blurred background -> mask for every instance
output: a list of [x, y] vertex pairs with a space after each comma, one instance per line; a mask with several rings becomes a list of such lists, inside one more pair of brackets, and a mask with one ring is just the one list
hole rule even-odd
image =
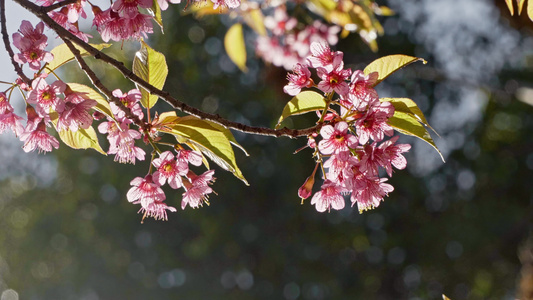
[[[428, 65], [413, 64], [386, 79], [378, 88], [379, 97], [408, 97], [416, 101], [440, 136], [432, 136], [446, 158], [446, 164], [428, 144], [403, 136], [401, 141], [412, 144], [407, 170], [397, 171], [389, 181], [396, 189], [377, 209], [360, 214], [352, 207], [320, 214], [307, 201], [302, 206], [296, 192], [315, 167], [309, 149], [293, 155], [307, 141], [234, 134], [251, 156], [236, 150], [237, 160], [250, 186], [217, 167], [211, 205], [170, 214], [167, 223], [150, 219], [141, 224], [141, 214], [125, 199], [132, 178], [146, 174], [149, 162], [121, 166], [94, 151], [75, 151], [63, 145], [49, 155], [22, 154], [20, 141], [7, 133], [0, 137], [2, 168], [0, 175], [0, 287], [1, 300], [26, 299], [410, 299], [442, 299], [442, 293], [453, 299], [531, 299], [533, 252], [532, 230], [533, 210], [533, 23], [524, 15], [511, 17], [503, 1], [475, 0], [379, 0], [397, 12], [395, 16], [380, 18], [386, 34], [378, 39], [379, 52], [374, 53], [355, 34], [341, 40], [335, 49], [344, 51], [346, 65], [359, 70], [375, 59], [388, 54], [404, 54], [426, 58]], [[150, 45], [165, 53], [170, 70], [165, 89], [191, 105], [242, 123], [272, 127], [290, 97], [282, 92], [287, 71], [267, 65], [253, 56], [253, 46], [249, 47], [248, 73], [241, 73], [224, 53], [223, 36], [233, 21], [226, 17], [206, 17], [199, 20], [181, 13], [182, 6], [172, 6], [164, 12], [165, 34], [151, 36]], [[92, 63], [108, 86], [119, 86], [126, 91], [134, 87], [107, 66]], [[139, 45], [131, 42], [111, 47], [115, 56], [127, 61]], [[179, 207], [182, 193], [166, 189], [167, 203]], [[311, 126], [315, 119], [302, 117], [287, 125], [297, 127]], [[71, 81], [84, 76], [72, 67], [64, 74]], [[13, 33], [21, 22], [15, 19], [9, 29]]]

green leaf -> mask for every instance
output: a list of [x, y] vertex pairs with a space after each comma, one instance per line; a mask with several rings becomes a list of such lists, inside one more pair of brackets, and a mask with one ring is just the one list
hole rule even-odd
[[[51, 52], [54, 56], [53, 60], [46, 64], [47, 68], [43, 69], [45, 73], [49, 73], [53, 71], [67, 63], [75, 59], [74, 55], [67, 46], [66, 44], [62, 44], [58, 46], [51, 50]], [[110, 47], [112, 44], [89, 44], [93, 47], [99, 50]], [[80, 52], [81, 56], [87, 56], [90, 54], [78, 45], [74, 45]]]
[[267, 34], [266, 28], [264, 24], [264, 17], [260, 9], [249, 9], [251, 10], [245, 12], [244, 17], [244, 19], [248, 26], [249, 26], [258, 34], [262, 36], [266, 36]]
[[164, 132], [168, 132], [177, 136], [179, 142], [184, 142], [193, 145], [214, 162], [224, 169], [233, 173], [238, 178], [243, 181], [246, 185], [249, 185], [237, 165], [234, 152], [229, 139], [224, 131], [219, 129], [220, 125], [191, 116], [179, 118], [173, 125], [168, 125], [169, 131], [161, 130]]
[[[158, 89], [162, 89], [165, 83], [168, 72], [165, 56], [149, 47], [144, 41], [141, 41], [141, 49], [137, 51], [133, 62], [133, 72], [138, 76]], [[141, 103], [144, 107], [149, 109], [155, 105], [159, 97], [155, 95], [150, 95], [150, 93], [140, 86], [137, 86], [142, 94]]]
[[533, 0], [529, 0], [527, 4], [527, 13], [529, 18], [533, 21]]
[[442, 154], [435, 144], [429, 133], [423, 125], [419, 121], [416, 117], [409, 113], [404, 112], [397, 110], [388, 122], [394, 129], [401, 133], [417, 137], [423, 140], [432, 146], [439, 154], [444, 163], [444, 161]]
[[509, 10], [512, 16], [513, 15], [514, 15], [513, 1], [515, 0], [505, 0], [506, 3]]
[[164, 33], [163, 26], [161, 11], [160, 7], [157, 0], [153, 0], [153, 2], [152, 7], [148, 9], [148, 10], [153, 17], [155, 22], [160, 26], [162, 33]]
[[243, 33], [242, 24], [236, 23], [230, 27], [225, 36], [224, 41], [224, 45], [227, 53], [229, 57], [243, 72], [247, 72], [246, 63], [246, 51], [244, 37]]
[[76, 83], [66, 83], [72, 91], [80, 93], [84, 93], [87, 97], [87, 98], [95, 100], [98, 104], [93, 108], [104, 114], [110, 118], [114, 118], [112, 111], [108, 102], [103, 96], [93, 89], [85, 85], [80, 84]]
[[417, 105], [412, 99], [406, 98], [380, 98], [380, 101], [385, 102], [391, 102], [395, 108], [395, 111], [398, 111], [410, 114], [415, 118], [421, 123], [429, 128], [438, 135], [438, 133], [430, 126], [423, 113]]
[[243, 146], [238, 143], [232, 133], [229, 129], [219, 124], [212, 122], [208, 123], [215, 128], [221, 131], [226, 137], [230, 142], [233, 145], [240, 149], [246, 156], [250, 156]]
[[276, 128], [279, 128], [282, 121], [288, 117], [293, 115], [297, 115], [318, 110], [324, 110], [327, 104], [325, 98], [320, 94], [316, 92], [312, 91], [303, 91], [297, 95], [292, 98], [286, 105], [283, 110], [282, 114], [277, 123]]
[[[395, 12], [393, 10], [386, 6], [379, 6], [379, 7], [376, 12], [377, 15], [386, 16], [391, 16], [395, 15]], [[508, 0], [511, 1], [513, 0]]]
[[81, 128], [74, 132], [69, 129], [64, 130], [59, 132], [59, 136], [62, 141], [67, 145], [72, 148], [77, 149], [86, 149], [91, 148], [104, 155], [108, 155], [100, 146], [97, 137], [96, 133], [93, 127], [89, 127], [88, 129], [83, 129]]
[[374, 86], [375, 86], [385, 79], [387, 77], [396, 71], [407, 65], [417, 61], [421, 61], [425, 64], [427, 63], [424, 59], [420, 58], [403, 55], [389, 55], [378, 59], [369, 64], [364, 70], [365, 76], [373, 72], [378, 72], [378, 78]]
[[518, 0], [518, 14], [520, 15], [522, 12], [523, 6], [525, 2], [525, 0]]

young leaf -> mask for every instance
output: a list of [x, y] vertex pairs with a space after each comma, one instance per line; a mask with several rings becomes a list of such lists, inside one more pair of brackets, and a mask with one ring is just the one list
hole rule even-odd
[[96, 133], [93, 127], [89, 127], [88, 129], [83, 129], [81, 128], [74, 132], [69, 129], [59, 131], [59, 136], [62, 141], [67, 145], [72, 148], [77, 149], [86, 149], [91, 148], [104, 155], [108, 154], [103, 150], [99, 144]]
[[394, 116], [390, 118], [388, 122], [393, 128], [399, 132], [407, 135], [411, 135], [419, 138], [423, 140], [432, 146], [440, 155], [442, 160], [444, 161], [442, 154], [435, 144], [429, 133], [423, 125], [419, 121], [416, 117], [409, 113], [406, 113], [398, 110], [394, 112]]
[[74, 92], [83, 93], [90, 99], [97, 101], [99, 103], [93, 108], [113, 119], [113, 114], [111, 110], [110, 106], [107, 100], [96, 91], [88, 86], [76, 83], [68, 83], [69, 88]]
[[292, 98], [286, 105], [283, 110], [282, 114], [277, 123], [276, 128], [279, 128], [282, 121], [288, 117], [293, 115], [297, 115], [318, 110], [324, 110], [326, 107], [326, 101], [324, 97], [320, 94], [316, 92], [312, 91], [303, 91], [297, 95]]
[[513, 0], [505, 0], [506, 3], [509, 10], [512, 16], [513, 14], [514, 16]]
[[525, 0], [518, 0], [518, 14], [520, 15], [522, 11], [524, 3], [525, 3]]
[[406, 98], [380, 98], [380, 101], [384, 102], [385, 101], [391, 102], [395, 108], [395, 111], [399, 111], [413, 115], [418, 121], [429, 128], [438, 135], [436, 131], [430, 126], [423, 113], [417, 105], [412, 99]]
[[148, 9], [148, 10], [153, 17], [155, 22], [160, 26], [162, 34], [163, 32], [164, 31], [161, 12], [161, 9], [159, 5], [157, 0], [153, 0], [152, 7]]
[[258, 34], [264, 36], [268, 35], [267, 34], [266, 28], [264, 24], [264, 17], [260, 9], [251, 9], [244, 14], [244, 19], [248, 26], [249, 26]]
[[223, 126], [216, 123], [210, 122], [209, 124], [223, 133], [232, 145], [233, 145], [240, 149], [246, 156], [250, 156], [243, 146], [238, 143], [232, 133], [229, 129]]
[[[158, 89], [162, 89], [165, 83], [166, 78], [168, 74], [168, 69], [164, 55], [154, 50], [142, 40], [141, 43], [141, 49], [137, 52], [133, 61], [133, 72], [138, 76]], [[145, 108], [150, 108], [154, 106], [158, 100], [158, 96], [152, 95], [142, 87], [138, 86], [138, 87], [142, 94], [141, 103]]]
[[[44, 70], [45, 73], [49, 73], [69, 62], [75, 59], [74, 55], [67, 46], [66, 44], [62, 44], [58, 46], [57, 45], [54, 49], [50, 50], [54, 57], [52, 61], [49, 62]], [[110, 47], [112, 44], [89, 44], [93, 47], [99, 50]], [[78, 45], [74, 45], [80, 52], [81, 56], [87, 56], [90, 54]]]
[[231, 145], [230, 141], [224, 132], [213, 125], [214, 123], [191, 116], [179, 118], [173, 125], [168, 125], [169, 130], [160, 130], [176, 135], [179, 142], [191, 144], [214, 162], [224, 169], [233, 173], [238, 178], [248, 185], [248, 183], [237, 165], [234, 152]]
[[224, 41], [224, 45], [227, 53], [229, 57], [243, 72], [247, 72], [246, 63], [246, 51], [243, 32], [242, 25], [243, 24], [237, 23], [230, 27], [225, 36]]
[[403, 55], [389, 55], [378, 59], [369, 64], [364, 70], [365, 76], [373, 72], [378, 72], [379, 76], [374, 86], [375, 86], [385, 79], [387, 77], [396, 71], [407, 65], [417, 61], [421, 61], [425, 64], [427, 63], [424, 59], [420, 58]]

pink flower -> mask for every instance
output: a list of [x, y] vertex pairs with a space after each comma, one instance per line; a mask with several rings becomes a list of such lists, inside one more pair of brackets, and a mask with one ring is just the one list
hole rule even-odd
[[102, 11], [98, 6], [94, 5], [92, 7], [93, 14], [94, 16], [92, 26], [95, 26], [98, 32], [102, 32], [101, 31], [105, 26], [105, 25], [112, 20], [110, 13], [112, 8]]
[[228, 7], [231, 9], [232, 9], [236, 8], [240, 6], [241, 2], [240, 0], [211, 0], [213, 3], [213, 9]]
[[154, 18], [149, 15], [139, 13], [138, 12], [128, 12], [125, 21], [125, 29], [123, 32], [123, 39], [141, 39], [142, 37], [147, 38], [147, 33], [153, 33], [153, 28], [151, 20]]
[[[143, 112], [140, 106], [139, 102], [142, 97], [141, 93], [138, 89], [134, 89], [130, 90], [127, 94], [123, 94], [120, 89], [115, 89], [112, 93], [115, 97], [119, 98], [122, 103], [126, 107], [130, 109], [132, 113], [142, 119], [144, 116]], [[120, 119], [125, 118], [125, 114], [118, 106], [111, 102], [110, 104], [112, 111], [115, 116]]]
[[150, 8], [152, 5], [152, 0], [118, 0], [113, 3], [113, 4], [111, 8], [115, 11], [118, 12], [123, 12], [127, 13], [134, 12], [136, 11], [138, 14], [138, 6], [140, 6], [144, 8]]
[[135, 146], [135, 139], [140, 139], [141, 135], [138, 131], [131, 129], [127, 129], [120, 132], [116, 141], [116, 145], [110, 145], [110, 150], [109, 148], [108, 154], [116, 154], [114, 160], [114, 161], [118, 161], [121, 163], [130, 163], [135, 164], [135, 159], [141, 160], [141, 161], [145, 159], [145, 151], [139, 147]]
[[360, 69], [352, 73], [351, 81], [349, 87], [350, 89], [348, 94], [344, 95], [341, 100], [341, 104], [347, 107], [352, 110], [366, 111], [368, 107], [375, 105], [379, 100], [377, 93], [373, 87], [378, 77], [378, 72], [373, 72], [365, 77], [364, 73]]
[[317, 67], [317, 75], [323, 80], [318, 83], [317, 87], [324, 92], [327, 93], [334, 91], [342, 96], [347, 94], [349, 91], [348, 83], [344, 81], [351, 75], [351, 69], [346, 70], [342, 69], [343, 65], [340, 64], [336, 66], [335, 65], [333, 70], [329, 70], [325, 68], [321, 67]]
[[79, 0], [78, 2], [71, 4], [67, 5], [68, 10], [67, 14], [69, 23], [76, 23], [79, 19], [80, 15], [85, 20], [87, 16], [83, 8], [84, 5], [85, 7], [86, 1], [87, 0]]
[[188, 176], [192, 178], [190, 183], [186, 181], [184, 183], [184, 187], [186, 191], [183, 195], [181, 206], [183, 210], [188, 205], [192, 208], [197, 208], [205, 203], [209, 204], [207, 199], [209, 194], [214, 191], [208, 186], [214, 180], [213, 175], [215, 170], [210, 170], [199, 176], [195, 176], [191, 171]]
[[344, 151], [349, 151], [350, 148], [354, 149], [357, 145], [357, 139], [355, 136], [348, 133], [348, 124], [345, 122], [337, 122], [334, 127], [330, 125], [326, 125], [321, 128], [320, 133], [324, 139], [318, 143], [318, 148], [322, 154], [327, 155]]
[[319, 192], [315, 193], [311, 201], [311, 205], [315, 205], [317, 212], [324, 212], [331, 209], [339, 210], [345, 207], [345, 202], [343, 197], [341, 194], [341, 189], [333, 182], [329, 180], [325, 180]]
[[108, 11], [109, 17], [105, 15], [101, 16], [102, 20], [99, 21], [99, 24], [96, 24], [98, 32], [100, 33], [103, 41], [107, 43], [110, 39], [116, 41], [121, 41], [127, 35], [125, 34], [126, 28], [126, 19], [119, 16], [119, 14], [109, 9], [101, 13], [104, 14]]
[[298, 95], [303, 87], [309, 87], [314, 84], [311, 78], [311, 73], [307, 67], [307, 66], [297, 63], [293, 70], [294, 74], [287, 74], [287, 78], [290, 82], [283, 88], [284, 92], [292, 96]]
[[59, 143], [57, 139], [46, 132], [46, 127], [44, 122], [41, 118], [37, 118], [41, 120], [38, 124], [36, 130], [30, 130], [34, 127], [33, 124], [28, 124], [25, 132], [21, 133], [20, 137], [21, 141], [25, 142], [23, 149], [26, 152], [31, 152], [38, 148], [39, 153], [44, 152], [51, 152], [52, 148], [59, 149]]
[[363, 176], [359, 176], [358, 181], [357, 179], [358, 190], [353, 192], [351, 196], [352, 206], [356, 203], [360, 212], [372, 209], [378, 207], [384, 196], [386, 196], [394, 190], [393, 186], [384, 182], [388, 180], [385, 178], [369, 177]]
[[32, 86], [33, 90], [29, 92], [27, 102], [31, 104], [36, 104], [37, 111], [42, 115], [48, 115], [50, 112], [50, 108], [57, 112], [63, 111], [64, 107], [64, 100], [58, 97], [57, 95], [63, 93], [66, 88], [66, 84], [59, 80], [50, 85], [47, 84], [44, 78], [39, 78], [33, 81]]
[[108, 154], [116, 154], [114, 160], [123, 163], [130, 163], [135, 164], [135, 159], [144, 160], [146, 152], [140, 148], [135, 146], [135, 140], [141, 138], [141, 134], [137, 131], [129, 128], [127, 118], [119, 126], [113, 121], [105, 122], [101, 123], [98, 127], [99, 132], [103, 134], [108, 134], [107, 138], [110, 144]]
[[[143, 213], [143, 220], [147, 217], [152, 217], [156, 220], [168, 220], [166, 210], [169, 210], [171, 212], [177, 212], [176, 208], [169, 206], [165, 203], [161, 201], [155, 201], [149, 204], [148, 203], [148, 207], [143, 207], [142, 206], [138, 213]], [[136, 204], [136, 202], [133, 203]], [[140, 222], [143, 223], [143, 221]]]
[[59, 114], [59, 118], [57, 124], [57, 128], [59, 131], [68, 128], [75, 133], [79, 128], [88, 129], [92, 124], [93, 118], [89, 111], [92, 107], [97, 106], [97, 101], [90, 99], [86, 98], [84, 94], [77, 93], [69, 93], [65, 99], [65, 106], [63, 111]]
[[168, 184], [174, 189], [179, 189], [182, 185], [182, 180], [181, 175], [186, 175], [188, 171], [188, 167], [187, 163], [183, 164], [178, 164], [178, 162], [174, 159], [174, 155], [170, 151], [166, 151], [161, 153], [158, 158], [154, 159], [152, 163], [158, 170], [153, 174], [154, 180], [160, 184], [160, 185], [164, 185], [168, 180]]
[[47, 37], [43, 33], [44, 25], [41, 21], [34, 29], [30, 22], [23, 20], [19, 32], [13, 34], [13, 44], [22, 52], [14, 55], [14, 60], [21, 64], [28, 63], [32, 70], [39, 70], [41, 66], [41, 62], [48, 62], [52, 60], [53, 56], [51, 53], [44, 50], [47, 45]]
[[312, 67], [316, 68], [320, 67], [326, 69], [326, 72], [329, 72], [340, 67], [342, 70], [343, 64], [343, 53], [339, 51], [332, 52], [329, 46], [325, 43], [319, 43], [315, 42], [311, 44], [310, 49], [312, 56], [308, 57], [307, 59]]
[[359, 144], [364, 145], [371, 138], [375, 141], [383, 141], [384, 135], [391, 136], [394, 134], [393, 129], [387, 122], [389, 118], [393, 116], [394, 112], [394, 106], [389, 102], [379, 102], [370, 107], [366, 114], [361, 118], [356, 121], [356, 129], [359, 139]]
[[383, 142], [378, 148], [383, 154], [384, 158], [381, 164], [386, 170], [388, 175], [392, 177], [392, 166], [400, 170], [405, 168], [407, 164], [407, 160], [405, 158], [401, 153], [407, 152], [412, 146], [408, 144], [395, 144], [399, 137], [400, 136], [396, 136], [387, 141]]
[[264, 22], [266, 28], [271, 30], [274, 35], [282, 35], [286, 32], [291, 30], [295, 28], [297, 24], [297, 20], [294, 18], [290, 18], [287, 14], [286, 10], [278, 6], [274, 11], [274, 15], [272, 16], [270, 15], [265, 17]]
[[4, 132], [9, 128], [18, 136], [25, 131], [21, 121], [23, 118], [17, 115], [12, 111], [8, 111], [8, 112], [1, 114], [0, 115], [0, 134]]
[[180, 166], [186, 166], [186, 170], [185, 167], [181, 168], [182, 172], [181, 174], [184, 175], [188, 174], [188, 165], [189, 163], [195, 166], [200, 166], [202, 163], [202, 157], [201, 153], [197, 151], [185, 150], [178, 150], [177, 153], [176, 158]]
[[181, 0], [157, 0], [158, 3], [160, 7], [163, 11], [167, 9], [169, 5], [168, 6], [168, 2], [175, 4], [177, 4], [181, 3]]
[[328, 168], [327, 174], [327, 178], [332, 181], [340, 185], [344, 185], [345, 179], [345, 173], [344, 175], [345, 170], [349, 169], [355, 166], [359, 163], [357, 159], [349, 154], [351, 153], [347, 151], [344, 151], [337, 154], [333, 154], [324, 164], [324, 168]]
[[166, 197], [163, 191], [158, 183], [153, 181], [152, 175], [147, 175], [143, 178], [139, 177], [134, 178], [130, 183], [132, 187], [127, 193], [127, 198], [129, 202], [140, 203], [143, 208], [148, 209], [150, 205], [156, 202], [160, 202], [165, 201]]

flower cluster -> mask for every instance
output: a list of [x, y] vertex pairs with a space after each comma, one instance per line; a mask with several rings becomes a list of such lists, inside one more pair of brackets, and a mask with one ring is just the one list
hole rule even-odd
[[[324, 93], [330, 105], [334, 104], [338, 106], [338, 110], [327, 108], [321, 113], [319, 122], [324, 123], [319, 132], [309, 136], [308, 146], [315, 150], [314, 154], [318, 162], [322, 166], [324, 182], [320, 191], [316, 192], [310, 201], [320, 213], [332, 208], [338, 210], [345, 207], [344, 195], [351, 194], [350, 199], [353, 205], [357, 203], [360, 212], [377, 207], [386, 195], [394, 190], [391, 184], [386, 183], [387, 179], [380, 176], [380, 168], [384, 169], [389, 177], [392, 176], [392, 168], [405, 169], [407, 161], [402, 154], [410, 149], [409, 144], [396, 144], [398, 136], [385, 141], [385, 136], [393, 136], [393, 129], [387, 122], [394, 113], [394, 107], [390, 102], [380, 101], [374, 87], [378, 76], [377, 72], [366, 75], [361, 70], [353, 71], [344, 68], [343, 53], [332, 51], [326, 43], [313, 43], [310, 48], [312, 54], [305, 63], [297, 64], [293, 74], [288, 75], [289, 82], [283, 90], [290, 95], [296, 95], [305, 87], [316, 87]], [[308, 198], [312, 193], [316, 169], [299, 190], [299, 196], [303, 199]], [[314, 68], [320, 80], [315, 86], [309, 68]], [[316, 140], [320, 134], [321, 139], [317, 144]]]
[[[106, 135], [110, 145], [108, 154], [115, 154], [115, 161], [119, 161], [121, 163], [130, 163], [135, 164], [136, 159], [143, 161], [146, 154], [144, 150], [135, 145], [135, 141], [141, 138], [142, 134], [138, 130], [132, 129], [129, 126], [133, 121], [125, 116], [125, 113], [113, 103], [110, 104], [114, 118], [108, 117], [106, 121], [101, 123], [98, 127], [99, 132]], [[139, 103], [141, 96], [141, 91], [134, 89], [125, 94], [124, 94], [118, 89], [113, 91], [113, 95], [118, 98], [124, 105], [131, 110], [133, 114], [141, 118], [143, 117], [143, 113]]]
[[[62, 7], [58, 10], [49, 12], [49, 16], [60, 25], [87, 43], [92, 36], [79, 30], [78, 21], [80, 18], [87, 19], [87, 14], [84, 8], [88, 2], [94, 15], [92, 23], [105, 42], [112, 40], [117, 41], [146, 38], [148, 34], [153, 33], [153, 26], [152, 21], [154, 18], [152, 14], [141, 13], [141, 10], [153, 10], [153, 0], [115, 0], [111, 2], [111, 6], [103, 10], [99, 7], [86, 0], [79, 0], [71, 4]], [[212, 0], [214, 9], [226, 7], [234, 9], [240, 6], [240, 0]], [[169, 2], [173, 4], [179, 4], [182, 0], [157, 0], [157, 4], [161, 10], [166, 10], [169, 6]], [[60, 1], [58, 0], [36, 0], [37, 3], [45, 7]], [[199, 4], [204, 2], [203, 0], [191, 0]]]
[[22, 64], [28, 63], [30, 68], [35, 71], [39, 70], [41, 66], [41, 62], [48, 62], [52, 60], [53, 56], [51, 53], [44, 50], [47, 45], [47, 37], [43, 33], [44, 29], [44, 25], [41, 21], [34, 29], [29, 21], [23, 20], [18, 33], [13, 33], [13, 44], [21, 51], [14, 56], [15, 61]]
[[209, 204], [207, 199], [209, 194], [214, 191], [209, 186], [214, 180], [214, 170], [209, 170], [200, 175], [196, 175], [193, 171], [189, 169], [189, 164], [200, 166], [202, 163], [202, 156], [199, 152], [181, 149], [179, 149], [175, 155], [170, 151], [163, 152], [151, 163], [157, 170], [152, 174], [146, 175], [144, 178], [138, 177], [130, 181], [132, 186], [127, 195], [128, 201], [134, 204], [141, 204], [140, 212], [144, 214], [143, 219], [146, 217], [152, 217], [156, 219], [167, 220], [167, 211], [176, 212], [175, 208], [167, 205], [163, 201], [167, 198], [161, 188], [166, 182], [173, 189], [183, 188], [185, 191], [182, 195], [182, 199], [181, 208], [184, 209], [188, 205], [193, 208], [197, 208], [205, 203]]
[[329, 26], [317, 20], [310, 25], [305, 25], [302, 29], [298, 29], [298, 21], [294, 18], [288, 16], [285, 6], [278, 6], [275, 10], [273, 16], [269, 16], [265, 17], [265, 27], [270, 30], [272, 36], [260, 36], [257, 38], [256, 53], [266, 61], [276, 66], [281, 66], [288, 70], [292, 69], [297, 63], [305, 63], [306, 57], [310, 55], [310, 45], [315, 42], [335, 45], [338, 41], [338, 34], [341, 29], [339, 26]]

